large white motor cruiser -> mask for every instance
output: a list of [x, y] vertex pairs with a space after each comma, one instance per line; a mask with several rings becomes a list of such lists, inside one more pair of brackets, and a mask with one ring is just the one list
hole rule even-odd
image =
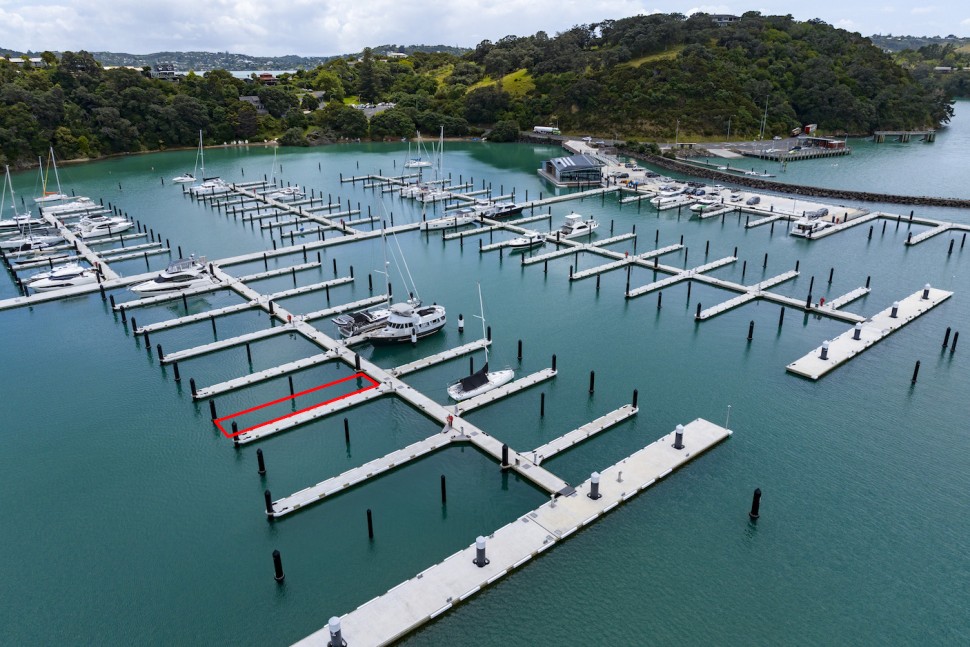
[[205, 257], [196, 258], [192, 256], [186, 259], [178, 259], [172, 263], [154, 279], [133, 285], [129, 289], [134, 292], [146, 294], [170, 292], [210, 284], [213, 280], [206, 270]]

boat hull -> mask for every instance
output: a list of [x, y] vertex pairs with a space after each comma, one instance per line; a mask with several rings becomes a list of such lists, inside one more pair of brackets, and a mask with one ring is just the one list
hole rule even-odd
[[451, 384], [447, 389], [448, 396], [453, 400], [458, 401], [462, 401], [477, 396], [495, 389], [504, 385], [511, 381], [514, 376], [514, 371], [510, 369], [506, 369], [487, 373], [488, 382], [474, 389], [467, 391], [462, 390], [460, 381]]
[[[368, 335], [368, 339], [374, 346], [394, 345], [404, 343], [409, 343], [411, 340], [410, 331], [402, 330], [403, 335], [384, 335], [376, 334]], [[446, 325], [446, 320], [432, 326], [424, 329], [418, 332], [415, 339], [419, 340], [438, 332]]]

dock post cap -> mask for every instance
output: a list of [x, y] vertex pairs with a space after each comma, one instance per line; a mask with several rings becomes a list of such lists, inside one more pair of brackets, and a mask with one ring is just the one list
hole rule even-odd
[[334, 616], [329, 619], [328, 627], [331, 633], [336, 633], [340, 631], [340, 618], [335, 616]]
[[476, 539], [476, 548], [479, 549], [484, 549], [486, 541], [484, 536], [478, 536]]
[[594, 471], [591, 475], [591, 482], [594, 483], [599, 483], [600, 479], [600, 475], [599, 473]]

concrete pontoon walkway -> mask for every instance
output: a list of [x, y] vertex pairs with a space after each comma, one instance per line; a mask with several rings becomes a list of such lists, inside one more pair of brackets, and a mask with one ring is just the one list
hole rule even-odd
[[[348, 645], [388, 645], [437, 617], [567, 537], [725, 439], [732, 433], [728, 430], [702, 419], [697, 419], [684, 426], [684, 449], [674, 449], [672, 432], [620, 462], [601, 471], [598, 499], [590, 498], [591, 486], [589, 480], [578, 486], [573, 494], [556, 498], [492, 533], [485, 540], [485, 553], [488, 563], [480, 567], [475, 563], [476, 549], [474, 543], [340, 618], [342, 636]], [[330, 640], [329, 629], [325, 627], [295, 644], [301, 647], [324, 647]]]

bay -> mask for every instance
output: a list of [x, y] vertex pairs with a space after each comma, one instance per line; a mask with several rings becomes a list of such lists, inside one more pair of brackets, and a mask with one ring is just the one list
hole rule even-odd
[[[803, 299], [813, 275], [816, 297], [834, 298], [872, 279], [872, 294], [846, 308], [868, 316], [928, 284], [956, 292], [953, 298], [815, 384], [786, 374], [783, 367], [847, 326], [790, 311], [779, 329], [777, 306], [758, 301], [697, 325], [692, 312], [733, 296], [705, 286], [667, 288], [660, 310], [654, 295], [625, 301], [623, 272], [569, 283], [570, 258], [522, 269], [515, 257], [478, 253], [477, 246], [411, 232], [394, 238], [423, 299], [446, 304], [451, 322], [443, 333], [412, 347], [363, 351], [382, 366], [396, 365], [476, 338], [473, 325], [460, 336], [454, 322], [478, 311], [476, 284], [480, 280], [495, 344], [491, 362], [529, 374], [558, 357], [557, 379], [470, 415], [474, 423], [519, 450], [528, 450], [640, 396], [639, 416], [543, 465], [574, 484], [698, 416], [723, 424], [730, 404], [733, 438], [403, 641], [411, 645], [471, 645], [827, 643], [947, 644], [970, 632], [965, 587], [970, 524], [965, 511], [970, 469], [963, 400], [970, 387], [964, 349], [942, 351], [943, 330], [969, 320], [967, 248], [947, 256], [948, 234], [908, 249], [906, 223], [866, 238], [866, 226], [811, 243], [727, 220], [699, 221], [597, 198], [552, 205], [551, 227], [571, 210], [595, 216], [618, 233], [638, 228], [638, 251], [649, 249], [657, 229], [661, 246], [686, 239], [689, 265], [726, 256], [738, 245], [739, 262], [713, 272], [723, 278], [755, 282], [800, 265], [801, 276], [774, 289]], [[0, 314], [2, 484], [0, 623], [8, 643], [289, 644], [542, 503], [545, 496], [470, 448], [450, 448], [271, 525], [262, 514], [263, 489], [278, 498], [434, 433], [435, 425], [399, 401], [385, 398], [347, 412], [352, 442], [344, 443], [342, 417], [324, 419], [259, 443], [267, 459], [267, 477], [256, 475], [255, 445], [237, 449], [212, 426], [206, 404], [192, 404], [185, 381], [209, 384], [318, 352], [309, 342], [286, 335], [254, 344], [252, 368], [241, 348], [184, 362], [180, 385], [96, 294]], [[272, 248], [272, 235], [181, 195], [168, 179], [193, 165], [194, 150], [62, 166], [61, 184], [123, 210], [184, 250], [214, 259]], [[206, 150], [207, 171], [234, 181], [283, 178], [400, 224], [422, 217], [416, 205], [339, 179], [369, 173], [401, 173], [406, 143], [345, 145], [305, 150], [245, 146]], [[889, 193], [965, 197], [969, 102], [958, 102], [955, 121], [931, 144], [856, 145], [851, 157], [791, 163], [781, 180]], [[559, 149], [544, 146], [446, 142], [444, 168], [456, 178], [522, 199], [550, 193], [534, 170]], [[378, 241], [325, 249], [321, 267], [297, 275], [301, 286], [355, 270], [355, 284], [331, 291], [332, 304], [368, 297], [366, 274], [378, 281], [384, 258]], [[285, 378], [216, 399], [221, 416], [286, 394]], [[406, 381], [445, 403], [444, 385], [468, 369], [462, 358], [411, 376]], [[151, 335], [168, 352], [214, 340], [206, 322]], [[243, 313], [218, 320], [219, 339], [267, 327], [265, 315]], [[346, 376], [347, 368], [325, 365], [295, 375], [298, 390]], [[183, 315], [178, 302], [137, 310], [139, 325]], [[164, 268], [168, 256], [114, 264], [125, 275]], [[239, 301], [222, 292], [188, 301], [192, 313]], [[39, 193], [36, 172], [14, 176], [18, 199]], [[761, 520], [752, 525], [746, 515], [754, 487], [764, 490]], [[323, 308], [323, 294], [287, 300], [298, 312]], [[920, 209], [919, 214], [968, 223], [965, 210]], [[274, 582], [270, 553], [280, 549], [287, 580]], [[255, 284], [265, 292], [293, 287], [286, 275]], [[17, 295], [8, 272], [0, 277], [0, 299]], [[364, 514], [374, 511], [376, 539], [368, 541]], [[448, 505], [437, 499], [441, 474], [448, 477]], [[270, 269], [303, 261], [297, 255], [269, 262]], [[637, 270], [632, 285], [653, 281], [653, 272]], [[259, 262], [232, 269], [238, 275], [262, 270]], [[581, 270], [604, 262], [580, 253]], [[923, 362], [918, 384], [909, 382], [915, 360]], [[586, 390], [589, 370], [597, 371], [595, 395]], [[539, 391], [546, 392], [546, 416], [539, 418]], [[524, 360], [516, 361], [516, 340], [524, 343]]]

